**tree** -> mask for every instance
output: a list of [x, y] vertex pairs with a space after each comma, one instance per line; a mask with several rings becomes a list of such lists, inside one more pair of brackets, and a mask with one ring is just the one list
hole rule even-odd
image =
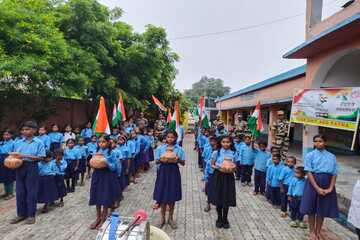
[[181, 98], [174, 86], [174, 81], [177, 71], [174, 64], [180, 58], [170, 49], [165, 29], [148, 24], [144, 33], [136, 33], [129, 24], [120, 20], [123, 12], [120, 8], [111, 9], [101, 4], [96, 0], [32, 0], [24, 1], [2, 0], [0, 6], [0, 79], [1, 96], [8, 100], [7, 104], [13, 104], [19, 99], [13, 99], [20, 95], [53, 96], [74, 97], [82, 99], [96, 100], [100, 95], [106, 98], [110, 105], [118, 99], [118, 92], [122, 92], [126, 106], [143, 110], [149, 107], [151, 95], [155, 95], [161, 100], [168, 105]]
[[192, 88], [184, 91], [184, 95], [190, 99], [194, 104], [198, 104], [200, 96], [205, 96], [207, 101], [206, 107], [207, 106], [212, 106], [214, 105], [214, 101], [217, 97], [221, 97], [230, 93], [230, 87], [225, 87], [223, 82], [224, 81], [218, 78], [213, 78], [205, 76], [203, 76], [199, 81], [193, 84], [192, 83]]

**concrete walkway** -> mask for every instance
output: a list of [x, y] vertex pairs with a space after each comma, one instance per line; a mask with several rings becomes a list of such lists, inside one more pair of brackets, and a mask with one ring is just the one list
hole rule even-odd
[[[192, 150], [192, 137], [188, 136], [185, 141], [186, 161], [186, 166], [182, 167], [183, 195], [183, 200], [176, 205], [176, 218], [179, 228], [175, 231], [166, 226], [164, 229], [173, 240], [213, 240], [217, 239], [228, 240], [233, 239], [240, 240], [244, 239], [249, 240], [286, 240], [290, 239], [297, 240], [307, 239], [307, 230], [289, 228], [289, 219], [281, 219], [279, 210], [274, 208], [261, 197], [252, 195], [252, 188], [242, 187], [237, 182], [237, 207], [230, 209], [229, 214], [231, 229], [227, 230], [219, 230], [214, 227], [216, 213], [214, 207], [209, 214], [203, 211], [207, 199], [202, 191], [203, 185], [202, 176], [197, 166], [196, 152]], [[57, 208], [46, 214], [38, 214], [37, 223], [31, 226], [21, 224], [11, 225], [7, 223], [15, 214], [15, 200], [0, 202], [0, 239], [11, 240], [88, 240], [95, 239], [96, 231], [92, 231], [87, 228], [95, 217], [95, 207], [88, 207], [89, 189], [88, 182], [85, 187], [78, 187], [75, 193], [66, 197], [64, 208]], [[123, 201], [119, 211], [122, 216], [129, 216], [140, 207], [147, 210], [151, 218], [151, 222], [155, 225], [159, 222], [159, 212], [152, 213], [151, 207], [152, 203], [152, 195], [156, 173], [154, 166], [149, 172], [143, 175], [137, 185], [131, 185], [128, 191], [124, 193], [125, 200]], [[357, 239], [355, 235], [332, 220], [327, 220], [325, 225], [328, 229], [329, 239], [353, 240]]]

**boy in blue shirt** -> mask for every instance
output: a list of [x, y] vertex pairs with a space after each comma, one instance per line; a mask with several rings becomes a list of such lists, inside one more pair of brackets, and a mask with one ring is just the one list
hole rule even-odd
[[290, 211], [290, 216], [292, 221], [290, 222], [290, 226], [293, 227], [307, 228], [307, 225], [303, 222], [303, 218], [304, 216], [300, 211], [300, 205], [302, 196], [304, 191], [305, 181], [305, 174], [304, 167], [298, 166], [295, 171], [295, 176], [293, 176], [290, 182], [288, 192], [288, 196]]
[[269, 160], [272, 157], [270, 153], [266, 151], [267, 145], [266, 141], [262, 140], [258, 142], [259, 149], [256, 153], [255, 158], [255, 167], [254, 180], [255, 184], [254, 195], [257, 195], [260, 191], [260, 194], [265, 194], [266, 175], [267, 165]]
[[251, 186], [251, 179], [253, 166], [254, 164], [256, 151], [252, 145], [251, 136], [248, 135], [244, 137], [244, 143], [245, 143], [241, 148], [238, 157], [237, 161], [240, 161], [242, 171], [241, 176], [241, 180], [242, 186], [247, 186], [245, 185]]
[[204, 149], [205, 145], [209, 144], [208, 143], [209, 130], [207, 129], [202, 129], [201, 132], [202, 133], [198, 135], [198, 164], [200, 169], [202, 170], [204, 166], [203, 166], [204, 164], [202, 156], [202, 153]]
[[[241, 142], [241, 137], [240, 135], [236, 135], [234, 139], [234, 147], [237, 153], [238, 156], [240, 152], [242, 146], [246, 144], [242, 141]], [[241, 176], [241, 165], [239, 161], [236, 161], [237, 168], [236, 171], [236, 180], [240, 180]]]
[[63, 197], [67, 195], [67, 191], [64, 180], [65, 171], [67, 167], [67, 163], [63, 157], [63, 150], [59, 149], [57, 149], [54, 154], [55, 158], [51, 161], [55, 162], [54, 166], [55, 180], [57, 191], [58, 191], [58, 195], [60, 200], [58, 204], [59, 208], [64, 206]]
[[3, 132], [3, 136], [2, 137], [3, 141], [0, 141], [0, 183], [3, 183], [4, 185], [5, 194], [0, 197], [0, 198], [4, 198], [5, 200], [9, 200], [14, 197], [13, 191], [14, 192], [15, 171], [12, 169], [7, 168], [4, 164], [4, 160], [8, 155], [8, 153], [13, 151], [14, 143], [15, 141], [11, 139], [13, 135], [12, 130], [8, 129]]
[[88, 121], [85, 128], [81, 130], [80, 135], [80, 136], [84, 138], [86, 144], [89, 143], [93, 134], [92, 128], [92, 124], [89, 120], [89, 123]]
[[20, 167], [16, 169], [16, 195], [17, 217], [11, 220], [10, 224], [15, 224], [25, 220], [25, 224], [35, 224], [35, 218], [36, 210], [39, 176], [37, 161], [43, 160], [46, 155], [44, 144], [34, 136], [37, 130], [37, 124], [33, 121], [26, 121], [22, 127], [22, 134], [23, 138], [15, 142], [13, 151], [19, 153], [18, 157], [22, 159], [23, 163]]
[[46, 152], [47, 151], [50, 151], [51, 140], [49, 136], [47, 135], [47, 131], [45, 126], [40, 126], [38, 132], [40, 134], [36, 137], [38, 138], [42, 141], [45, 147]]
[[278, 206], [281, 204], [280, 197], [280, 185], [279, 176], [281, 171], [283, 167], [284, 166], [280, 164], [280, 156], [278, 155], [273, 155], [272, 158], [273, 159], [273, 163], [269, 168], [269, 176], [267, 176], [267, 182], [271, 183], [270, 184], [271, 190], [271, 195], [270, 193], [271, 202], [274, 206]]
[[294, 167], [296, 164], [296, 158], [292, 156], [288, 156], [290, 157], [287, 157], [285, 166], [282, 169], [279, 176], [280, 185], [281, 201], [281, 217], [283, 218], [287, 217], [288, 199], [287, 194], [289, 185], [291, 180], [294, 175]]

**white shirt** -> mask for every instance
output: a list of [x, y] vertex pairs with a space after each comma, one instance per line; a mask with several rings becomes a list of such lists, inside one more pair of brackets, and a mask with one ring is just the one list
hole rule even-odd
[[349, 222], [354, 226], [357, 228], [360, 228], [360, 180], [357, 180], [353, 190], [351, 204], [349, 211], [348, 218], [348, 222]]

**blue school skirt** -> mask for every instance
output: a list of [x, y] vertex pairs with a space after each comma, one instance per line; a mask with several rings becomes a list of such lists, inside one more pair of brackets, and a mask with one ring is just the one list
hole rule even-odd
[[123, 191], [129, 184], [129, 175], [126, 175], [126, 170], [128, 166], [128, 160], [123, 160], [122, 163], [122, 172], [121, 176], [122, 180], [121, 179], [122, 187], [121, 185], [122, 189]]
[[66, 187], [64, 181], [64, 176], [62, 175], [55, 175], [55, 182], [57, 189], [59, 198], [62, 198], [67, 195]]
[[5, 158], [9, 155], [7, 154], [0, 154], [0, 183], [5, 183], [5, 184], [14, 182], [15, 180], [15, 170], [10, 169], [6, 167], [5, 168], [4, 162]]
[[149, 151], [147, 150], [142, 150], [139, 155], [140, 159], [140, 165], [143, 165], [149, 162]]
[[134, 159], [133, 162], [134, 173], [136, 173], [138, 171], [141, 164], [140, 159], [140, 153], [138, 154], [136, 154]]
[[103, 169], [95, 169], [92, 176], [91, 181], [90, 196], [89, 205], [98, 205], [110, 207], [120, 198], [121, 191], [120, 193], [121, 188], [119, 180], [117, 174], [106, 168]]
[[149, 161], [154, 161], [154, 150], [151, 146], [148, 151], [149, 151], [149, 156], [148, 154], [149, 158]]
[[60, 149], [61, 147], [61, 143], [57, 142], [52, 142], [50, 145], [50, 151], [53, 152], [57, 149]]
[[79, 160], [78, 174], [79, 173], [85, 173], [86, 171], [87, 163], [87, 159], [85, 158], [83, 158]]
[[55, 176], [51, 176], [47, 175], [48, 176], [39, 176], [39, 181], [37, 199], [37, 203], [51, 203], [55, 201], [59, 198], [59, 193], [58, 195], [57, 187], [55, 181]]
[[77, 160], [66, 159], [67, 163], [67, 167], [65, 171], [65, 179], [70, 179], [79, 177], [78, 176], [78, 172], [76, 171], [75, 170]]
[[173, 203], [182, 199], [181, 177], [178, 164], [174, 163], [170, 163], [166, 164], [165, 163], [161, 163], [158, 170], [154, 189], [153, 198], [157, 203], [162, 204], [168, 204]]
[[[305, 215], [318, 215], [322, 217], [337, 218], [339, 213], [338, 207], [337, 198], [335, 187], [332, 192], [324, 196], [319, 195], [311, 184], [308, 179], [306, 179], [303, 196], [301, 202], [300, 208], [300, 212]], [[326, 189], [329, 187], [332, 175], [327, 173], [313, 173], [314, 178], [319, 187]]]

